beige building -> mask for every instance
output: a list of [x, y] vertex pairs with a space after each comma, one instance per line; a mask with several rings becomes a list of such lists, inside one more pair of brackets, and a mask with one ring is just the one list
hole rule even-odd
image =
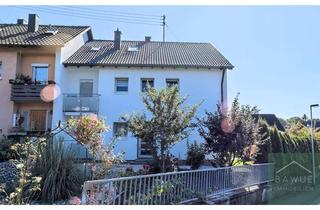
[[73, 53], [87, 41], [92, 39], [92, 35], [90, 27], [84, 26], [69, 26], [39, 25], [39, 17], [35, 14], [29, 14], [28, 23], [25, 25], [23, 20], [19, 19], [16, 24], [0, 24], [0, 135], [16, 136], [27, 135], [37, 135], [51, 129], [52, 125], [53, 105], [53, 98], [49, 101], [47, 95], [49, 90], [56, 90], [60, 85], [55, 82], [56, 77], [60, 74], [63, 69], [62, 61]]

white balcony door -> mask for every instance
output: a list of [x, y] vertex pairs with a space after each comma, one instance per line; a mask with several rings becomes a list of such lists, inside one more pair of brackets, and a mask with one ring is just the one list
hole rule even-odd
[[93, 93], [93, 80], [87, 79], [81, 79], [80, 82], [80, 96], [87, 97], [92, 97]]

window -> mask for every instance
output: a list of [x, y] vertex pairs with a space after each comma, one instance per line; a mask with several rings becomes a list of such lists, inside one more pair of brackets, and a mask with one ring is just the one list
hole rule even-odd
[[123, 122], [114, 122], [113, 125], [113, 133], [114, 137], [126, 137], [128, 134], [128, 127], [127, 123]]
[[116, 92], [128, 92], [128, 78], [116, 78], [115, 80]]
[[35, 81], [39, 82], [43, 84], [47, 82], [48, 78], [48, 65], [46, 64], [42, 64], [44, 65], [33, 65], [32, 68], [32, 77], [33, 81]]
[[139, 140], [138, 156], [141, 157], [148, 158], [146, 157], [151, 157], [151, 145], [146, 142], [143, 140]]
[[180, 86], [179, 85], [179, 79], [166, 79], [167, 88], [168, 86], [169, 88], [173, 86], [174, 85]]
[[141, 90], [142, 92], [146, 92], [146, 90], [149, 84], [150, 87], [154, 87], [154, 81], [153, 77], [152, 79], [143, 78], [142, 80], [141, 78]]
[[81, 79], [80, 82], [80, 96], [85, 97], [92, 97], [93, 93], [93, 80], [87, 79]]
[[2, 79], [3, 71], [2, 62], [0, 60], [0, 81]]

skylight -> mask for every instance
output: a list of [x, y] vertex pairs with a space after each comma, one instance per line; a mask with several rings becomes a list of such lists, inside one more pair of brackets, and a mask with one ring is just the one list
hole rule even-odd
[[93, 47], [89, 50], [94, 51], [99, 51], [100, 49], [100, 47]]
[[128, 51], [131, 52], [137, 52], [138, 51], [138, 47], [128, 47]]
[[47, 34], [54, 35], [58, 33], [58, 30], [54, 29], [48, 29], [45, 33]]

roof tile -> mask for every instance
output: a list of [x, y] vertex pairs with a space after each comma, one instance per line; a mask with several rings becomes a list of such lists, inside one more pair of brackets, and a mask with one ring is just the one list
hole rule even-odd
[[[38, 31], [34, 32], [28, 32], [27, 30], [28, 26], [26, 24], [22, 25], [14, 24], [0, 24], [0, 45], [4, 45], [35, 46], [61, 46], [63, 45], [81, 33], [85, 31], [91, 28], [87, 26], [69, 26], [39, 25]], [[46, 31], [50, 29], [58, 30], [58, 34], [47, 34]]]
[[[227, 68], [232, 69], [233, 67], [231, 63], [210, 43], [170, 42], [159, 42], [151, 41], [153, 42], [135, 41], [122, 41], [120, 50], [115, 50], [113, 46], [113, 40], [94, 40], [88, 42], [64, 62], [65, 65], [74, 66], [93, 66], [97, 65], [106, 66], [148, 66], [153, 67], [157, 66], [162, 67], [186, 67], [209, 68]], [[138, 47], [138, 51], [134, 52], [127, 49], [130, 47]], [[93, 47], [100, 47], [100, 50], [96, 51], [89, 50]]]

